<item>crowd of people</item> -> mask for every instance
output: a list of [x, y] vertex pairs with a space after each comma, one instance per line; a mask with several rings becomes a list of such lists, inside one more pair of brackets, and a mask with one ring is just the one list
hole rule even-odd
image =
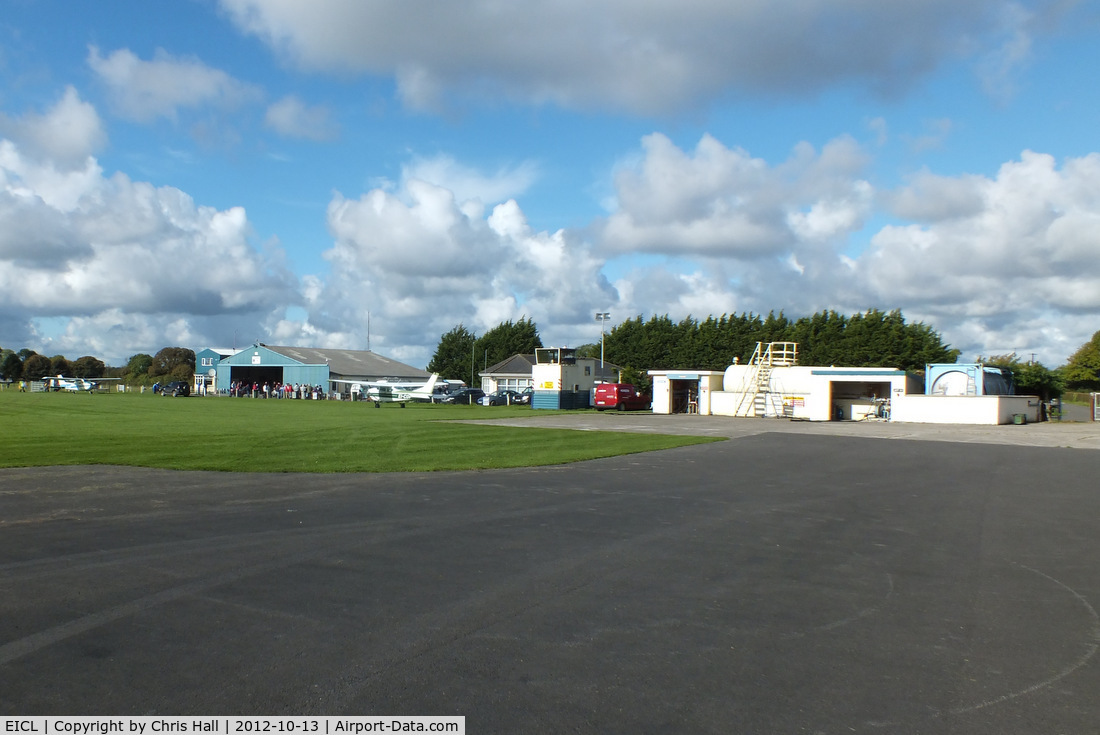
[[328, 397], [321, 385], [298, 384], [238, 381], [234, 381], [231, 385], [229, 395], [235, 397], [320, 400]]

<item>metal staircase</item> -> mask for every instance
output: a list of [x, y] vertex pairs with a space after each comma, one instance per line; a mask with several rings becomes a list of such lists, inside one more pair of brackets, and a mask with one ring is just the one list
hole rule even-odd
[[798, 344], [793, 342], [774, 342], [765, 344], [758, 342], [751, 358], [742, 389], [741, 399], [735, 412], [735, 416], [750, 417], [783, 416], [782, 395], [772, 391], [772, 373], [774, 368], [796, 365]]

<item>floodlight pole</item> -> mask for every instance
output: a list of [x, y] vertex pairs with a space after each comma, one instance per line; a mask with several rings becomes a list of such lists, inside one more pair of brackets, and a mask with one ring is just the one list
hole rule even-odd
[[604, 354], [605, 332], [605, 324], [610, 318], [610, 313], [602, 312], [595, 314], [595, 319], [601, 323], [601, 353], [600, 376], [600, 380], [604, 381]]

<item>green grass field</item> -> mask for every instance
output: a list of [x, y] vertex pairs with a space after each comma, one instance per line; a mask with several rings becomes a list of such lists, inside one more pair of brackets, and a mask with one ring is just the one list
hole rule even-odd
[[10, 388], [0, 391], [0, 467], [103, 464], [179, 469], [252, 472], [374, 472], [461, 470], [557, 464], [713, 441], [699, 437], [471, 425], [453, 419], [530, 416], [530, 408], [410, 404], [405, 410], [393, 403], [376, 410], [372, 404], [330, 401], [262, 400], [206, 397], [168, 398], [146, 394], [20, 393]]

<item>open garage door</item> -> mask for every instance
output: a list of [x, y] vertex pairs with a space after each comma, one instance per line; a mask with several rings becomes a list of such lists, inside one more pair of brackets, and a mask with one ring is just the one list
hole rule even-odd
[[842, 420], [860, 420], [870, 417], [876, 413], [877, 402], [884, 399], [889, 400], [891, 396], [891, 384], [887, 382], [857, 381], [830, 381], [829, 387], [833, 412], [832, 418]]
[[698, 379], [686, 380], [673, 378], [670, 382], [671, 402], [671, 413], [675, 414], [686, 413], [697, 411], [698, 389]]

